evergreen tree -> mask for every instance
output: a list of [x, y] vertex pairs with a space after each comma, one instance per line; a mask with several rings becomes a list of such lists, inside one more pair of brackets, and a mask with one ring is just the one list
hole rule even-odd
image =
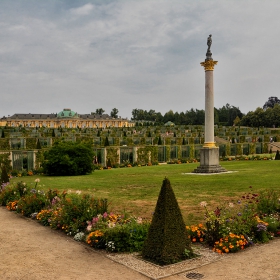
[[107, 135], [104, 142], [104, 146], [110, 146], [109, 141]]
[[166, 177], [163, 182], [156, 206], [155, 211], [148, 233], [147, 238], [144, 243], [142, 253], [143, 258], [147, 259], [162, 265], [174, 263], [184, 259], [186, 259], [186, 251], [189, 257], [193, 254], [190, 244], [190, 240], [188, 238], [186, 229], [181, 212], [174, 193], [171, 187], [170, 181]]
[[38, 149], [42, 149], [41, 144], [39, 139], [37, 139], [37, 142], [36, 149], [40, 150]]
[[275, 160], [280, 160], [280, 155], [279, 150], [277, 150], [275, 158]]
[[53, 128], [52, 133], [52, 137], [55, 137], [55, 132]]
[[1, 171], [1, 180], [0, 185], [4, 184], [2, 183], [7, 183], [9, 182], [9, 178], [6, 167], [4, 166], [2, 166]]
[[160, 137], [159, 135], [158, 144], [158, 145], [162, 145], [161, 135]]
[[1, 138], [5, 138], [5, 134], [3, 129], [2, 128], [1, 137]]

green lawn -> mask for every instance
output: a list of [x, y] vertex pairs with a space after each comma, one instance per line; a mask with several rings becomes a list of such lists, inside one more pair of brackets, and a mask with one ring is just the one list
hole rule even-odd
[[[98, 198], [108, 198], [110, 205], [110, 211], [119, 212], [125, 211], [135, 215], [150, 217], [154, 209], [163, 179], [166, 177], [170, 180], [184, 217], [187, 223], [193, 223], [203, 220], [203, 210], [199, 204], [202, 201], [207, 201], [209, 208], [214, 208], [220, 203], [226, 201], [237, 201], [244, 193], [253, 192], [269, 188], [280, 190], [280, 161], [275, 161], [271, 160], [263, 161], [243, 161], [221, 162], [221, 165], [229, 171], [235, 171], [229, 174], [201, 175], [187, 174], [194, 170], [199, 164], [181, 164], [140, 167], [124, 168], [94, 171], [91, 175], [82, 176], [62, 177], [34, 176], [29, 177], [13, 178], [11, 182], [23, 181], [30, 185], [33, 184], [36, 178], [40, 178], [39, 189], [49, 189], [70, 190], [73, 192], [79, 190], [92, 193]], [[251, 191], [249, 185], [253, 187]]]

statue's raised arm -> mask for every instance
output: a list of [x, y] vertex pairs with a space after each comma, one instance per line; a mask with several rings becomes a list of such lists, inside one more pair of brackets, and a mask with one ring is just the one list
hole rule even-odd
[[210, 52], [210, 50], [212, 43], [212, 35], [210, 34], [207, 40], [207, 45], [208, 47], [207, 52]]

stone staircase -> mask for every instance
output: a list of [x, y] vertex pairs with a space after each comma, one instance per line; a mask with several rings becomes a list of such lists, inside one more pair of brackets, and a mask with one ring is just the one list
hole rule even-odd
[[268, 151], [270, 151], [270, 148], [274, 154], [275, 151], [276, 153], [278, 149], [280, 152], [280, 142], [271, 142], [273, 143], [269, 143], [268, 146]]
[[214, 140], [217, 144], [227, 144], [230, 142], [226, 140], [217, 136], [216, 137], [215, 135]]

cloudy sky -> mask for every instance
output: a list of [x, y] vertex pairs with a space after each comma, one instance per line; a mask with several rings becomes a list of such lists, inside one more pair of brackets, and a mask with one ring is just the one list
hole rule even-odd
[[81, 114], [93, 112], [98, 108], [103, 108], [108, 115], [113, 108], [118, 108], [120, 116], [131, 118], [131, 111], [136, 108], [147, 110], [153, 109], [163, 114], [169, 110], [184, 112], [191, 109], [204, 109], [204, 70], [199, 63], [204, 61], [207, 48], [206, 42], [208, 35], [212, 33], [213, 43], [211, 48], [214, 60], [218, 61], [214, 74], [215, 107], [220, 108], [228, 103], [239, 108], [244, 114], [264, 105], [270, 96], [280, 97], [279, 89], [280, 73], [279, 61], [280, 53], [280, 0], [231, 0], [194, 1], [190, 0], [124, 0], [120, 1], [114, 0], [51, 0], [47, 1], [29, 0], [0, 0], [0, 117], [21, 113], [57, 113], [64, 108], [69, 108]]

